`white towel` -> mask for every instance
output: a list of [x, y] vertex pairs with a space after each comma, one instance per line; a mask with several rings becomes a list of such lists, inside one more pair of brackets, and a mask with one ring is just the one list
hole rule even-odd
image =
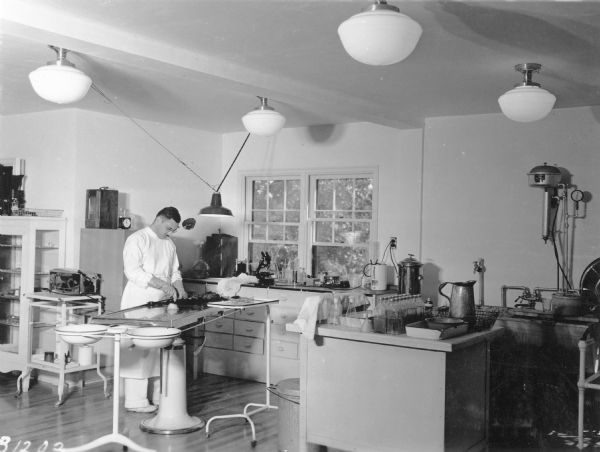
[[298, 315], [298, 318], [292, 323], [298, 326], [299, 331], [309, 339], [314, 339], [319, 307], [322, 297], [320, 296], [308, 296], [305, 300]]
[[257, 283], [258, 279], [254, 276], [250, 276], [244, 273], [242, 273], [236, 277], [226, 278], [220, 280], [217, 285], [217, 293], [222, 296], [227, 298], [232, 297], [237, 295], [241, 288], [241, 284], [246, 284]]

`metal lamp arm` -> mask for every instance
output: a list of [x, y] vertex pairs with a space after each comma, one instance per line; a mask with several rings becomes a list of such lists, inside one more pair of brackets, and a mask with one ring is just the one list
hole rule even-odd
[[248, 133], [245, 139], [228, 169], [223, 178], [217, 187], [215, 191], [215, 192], [219, 192], [221, 187], [232, 168], [239, 156], [250, 136], [250, 133]]

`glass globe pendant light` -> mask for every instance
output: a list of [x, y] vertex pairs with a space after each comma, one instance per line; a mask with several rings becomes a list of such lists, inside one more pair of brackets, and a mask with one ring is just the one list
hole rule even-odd
[[261, 105], [254, 110], [248, 113], [242, 117], [242, 122], [247, 131], [253, 135], [264, 136], [272, 136], [281, 130], [285, 124], [286, 118], [267, 104], [267, 98], [256, 96], [261, 100]]
[[542, 65], [537, 63], [523, 63], [515, 66], [515, 70], [523, 74], [523, 82], [500, 96], [498, 100], [501, 110], [505, 116], [514, 121], [521, 122], [532, 122], [542, 119], [548, 115], [555, 104], [556, 98], [553, 94], [546, 90], [541, 88], [541, 85], [532, 81], [531, 77], [533, 72], [540, 72]]
[[340, 24], [338, 31], [343, 47], [350, 56], [359, 62], [370, 65], [389, 65], [397, 63], [408, 57], [414, 50], [422, 34], [422, 26], [411, 18], [399, 12], [398, 8], [389, 4], [384, 0], [379, 0], [364, 11], [353, 16]]
[[76, 102], [82, 99], [87, 93], [92, 83], [92, 79], [66, 59], [67, 50], [53, 46], [48, 46], [57, 53], [58, 60], [46, 63], [47, 65], [40, 67], [29, 74], [29, 78], [34, 91], [41, 97], [46, 100], [59, 104], [66, 104]]

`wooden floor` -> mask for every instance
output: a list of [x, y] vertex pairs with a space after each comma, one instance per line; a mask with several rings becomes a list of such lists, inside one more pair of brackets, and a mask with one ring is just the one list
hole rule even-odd
[[[57, 395], [56, 386], [45, 383], [32, 383], [30, 391], [15, 398], [17, 373], [0, 374], [0, 452], [48, 452], [60, 450], [60, 442], [66, 447], [73, 447], [84, 444], [112, 432], [112, 398], [104, 398], [102, 383], [96, 383], [86, 386], [83, 393], [77, 387], [70, 389], [65, 404], [56, 408]], [[121, 408], [119, 432], [129, 437], [139, 445], [162, 452], [276, 452], [278, 448], [277, 410], [271, 410], [254, 415], [257, 443], [255, 447], [251, 447], [251, 428], [241, 419], [215, 420], [210, 427], [211, 436], [207, 439], [204, 429], [185, 434], [167, 435], [147, 433], [140, 430], [139, 425], [142, 420], [152, 418], [153, 414], [136, 414], [127, 412]], [[188, 413], [205, 421], [215, 415], [240, 413], [247, 402], [263, 403], [265, 399], [265, 384], [250, 381], [205, 374], [194, 380], [188, 377]], [[550, 451], [577, 452], [577, 438], [573, 433], [561, 434], [554, 432], [545, 436], [539, 444], [491, 444], [487, 452]], [[586, 432], [585, 451], [600, 451], [600, 431]], [[94, 449], [95, 452], [119, 452], [123, 450], [121, 445], [113, 444]], [[277, 397], [271, 395], [271, 402], [277, 404]]]
[[[83, 396], [78, 387], [70, 389], [68, 398], [62, 406], [56, 408], [57, 395], [56, 386], [45, 383], [33, 383], [29, 391], [18, 398], [14, 397], [16, 386], [16, 374], [0, 374], [0, 451], [12, 452], [60, 450], [60, 442], [66, 447], [73, 447], [84, 444], [112, 432], [112, 398], [105, 398], [102, 383], [94, 383], [84, 387]], [[123, 409], [121, 400], [119, 433], [126, 435], [139, 445], [162, 452], [196, 451], [201, 452], [230, 452], [234, 451], [277, 452], [277, 410], [271, 410], [256, 414], [253, 418], [255, 422], [257, 443], [255, 447], [251, 446], [251, 427], [242, 419], [230, 419], [213, 421], [210, 426], [210, 438], [206, 437], [204, 429], [185, 434], [169, 435], [147, 433], [140, 430], [139, 425], [142, 420], [153, 417], [152, 414], [129, 413]], [[260, 383], [212, 375], [202, 375], [196, 380], [188, 379], [188, 413], [205, 421], [215, 415], [241, 413], [246, 403], [265, 403], [265, 385]], [[99, 452], [123, 451], [123, 447], [116, 443], [93, 450]]]

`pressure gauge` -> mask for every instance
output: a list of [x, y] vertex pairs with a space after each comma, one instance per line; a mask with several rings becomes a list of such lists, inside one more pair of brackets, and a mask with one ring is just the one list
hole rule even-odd
[[580, 202], [582, 201], [584, 197], [584, 193], [580, 190], [575, 190], [571, 192], [571, 199], [575, 202]]

